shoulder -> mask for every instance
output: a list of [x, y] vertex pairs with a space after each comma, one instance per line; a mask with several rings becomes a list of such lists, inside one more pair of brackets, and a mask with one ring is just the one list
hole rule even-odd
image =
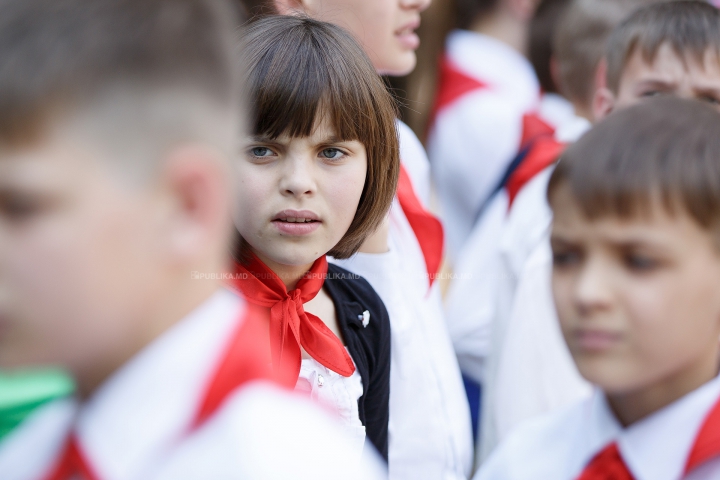
[[582, 433], [586, 426], [585, 421], [590, 402], [586, 400], [525, 422], [511, 432], [493, 452], [480, 469], [474, 480], [533, 480], [539, 478], [571, 478], [575, 469], [575, 446], [582, 437]]
[[365, 278], [342, 267], [333, 263], [329, 263], [326, 283], [330, 290], [333, 297], [349, 302], [355, 302], [369, 309], [377, 310], [377, 313], [387, 315], [385, 306], [380, 297], [370, 284]]
[[396, 121], [399, 136], [400, 154], [401, 161], [409, 176], [416, 194], [426, 204], [428, 203], [430, 194], [430, 164], [425, 150], [422, 144], [410, 127], [400, 120]]
[[[376, 458], [361, 458], [331, 418], [304, 398], [262, 382], [256, 382], [240, 389], [227, 399], [220, 411], [175, 450], [158, 479], [173, 479], [198, 478], [191, 472], [203, 472], [203, 478], [251, 478], [260, 480], [281, 478], [331, 480], [338, 478], [377, 479], [382, 478], [382, 468]], [[322, 451], [322, 462], [317, 462], [317, 455]]]

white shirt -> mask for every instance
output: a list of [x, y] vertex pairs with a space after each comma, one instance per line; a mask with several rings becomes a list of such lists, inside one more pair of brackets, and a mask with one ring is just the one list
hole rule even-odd
[[363, 451], [366, 435], [366, 430], [359, 417], [358, 399], [363, 395], [363, 386], [361, 377], [356, 367], [352, 375], [348, 377], [339, 374], [320, 364], [316, 359], [302, 359], [299, 376], [295, 390], [305, 394], [315, 402], [331, 411], [337, 418], [346, 436], [353, 444], [359, 453]]
[[457, 256], [470, 235], [477, 213], [500, 181], [508, 165], [517, 154], [522, 132], [522, 118], [524, 114], [535, 109], [539, 100], [539, 85], [530, 63], [521, 54], [502, 42], [485, 35], [463, 30], [450, 32], [446, 45], [446, 57], [463, 73], [487, 86], [462, 96], [456, 101], [440, 110], [430, 131], [428, 149], [447, 234], [448, 253], [454, 264], [458, 265]]
[[[175, 480], [217, 478], [228, 479], [292, 479], [382, 478], [382, 471], [374, 463], [358, 462], [358, 455], [333, 421], [303, 400], [262, 382], [250, 383], [228, 397], [218, 411], [196, 431], [188, 432], [207, 383], [244, 308], [242, 299], [223, 289], [162, 335], [122, 367], [82, 406], [71, 400], [55, 401], [39, 409], [0, 444], [0, 471], [4, 480], [34, 480], [44, 477], [59, 455], [70, 428], [74, 423], [80, 445], [93, 468], [102, 480], [151, 479]], [[316, 451], [324, 451], [323, 462], [317, 462]]]
[[[550, 251], [549, 236], [552, 213], [546, 198], [548, 182], [555, 165], [545, 169], [524, 186], [517, 195], [503, 225], [498, 244], [498, 258], [494, 263], [499, 280], [495, 288], [494, 318], [490, 322], [492, 327], [490, 356], [485, 358], [487, 366], [481, 427], [480, 460], [484, 459], [503, 437], [521, 422], [536, 415], [570, 404], [591, 394], [591, 387], [580, 375], [575, 366], [559, 329], [551, 288], [552, 255]], [[548, 120], [562, 122], [555, 124], [557, 137], [564, 136], [563, 141], [574, 141], [591, 126], [586, 119], [565, 115], [549, 115]], [[566, 111], [553, 96], [544, 96], [540, 112], [544, 115], [553, 108]]]
[[[396, 199], [391, 208], [390, 215], [389, 252], [382, 254], [357, 254], [348, 260], [334, 261], [351, 271], [366, 278], [382, 299], [389, 313], [392, 345], [390, 392], [389, 452], [390, 478], [394, 480], [458, 480], [467, 478], [470, 472], [473, 452], [470, 417], [461, 377], [444, 321], [437, 281], [429, 293], [425, 261], [417, 239]], [[401, 157], [421, 202], [426, 201], [429, 194], [429, 168], [420, 143], [408, 127], [399, 121]]]
[[[589, 462], [610, 443], [617, 442], [621, 457], [636, 480], [679, 480], [698, 432], [705, 418], [720, 396], [720, 378], [716, 378], [660, 410], [626, 428], [622, 427], [610, 409], [602, 392], [596, 390], [593, 396], [568, 408], [541, 417], [524, 424], [512, 433], [483, 466], [474, 480], [574, 480], [579, 476]], [[720, 479], [720, 462], [713, 460], [693, 472], [686, 478], [694, 480]]]

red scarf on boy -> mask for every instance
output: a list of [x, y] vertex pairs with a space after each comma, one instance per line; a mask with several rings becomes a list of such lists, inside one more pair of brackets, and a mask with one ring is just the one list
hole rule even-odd
[[298, 283], [295, 289], [289, 292], [280, 278], [258, 258], [254, 254], [247, 265], [236, 264], [236, 277], [232, 282], [248, 302], [270, 309], [270, 339], [272, 356], [274, 364], [287, 363], [294, 379], [298, 378], [301, 365], [301, 346], [314, 359], [327, 368], [347, 377], [354, 373], [356, 367], [340, 339], [316, 316], [304, 311], [303, 304], [314, 298], [323, 286], [328, 268], [325, 256], [320, 257]]

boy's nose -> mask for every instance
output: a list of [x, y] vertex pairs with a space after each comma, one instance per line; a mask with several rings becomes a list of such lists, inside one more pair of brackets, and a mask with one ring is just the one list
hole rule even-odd
[[578, 275], [574, 291], [574, 302], [576, 307], [581, 314], [586, 315], [609, 308], [612, 300], [612, 293], [608, 271], [603, 262], [589, 260]]

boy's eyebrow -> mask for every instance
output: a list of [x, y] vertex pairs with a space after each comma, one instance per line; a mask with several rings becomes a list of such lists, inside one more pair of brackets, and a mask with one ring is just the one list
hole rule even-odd
[[638, 82], [637, 87], [648, 87], [665, 88], [665, 89], [674, 87], [678, 84], [673, 81], [668, 79], [658, 78], [646, 78]]
[[694, 88], [697, 93], [704, 94], [710, 94], [713, 96], [720, 98], [720, 87], [712, 86], [708, 85], [706, 86], [700, 85]]

